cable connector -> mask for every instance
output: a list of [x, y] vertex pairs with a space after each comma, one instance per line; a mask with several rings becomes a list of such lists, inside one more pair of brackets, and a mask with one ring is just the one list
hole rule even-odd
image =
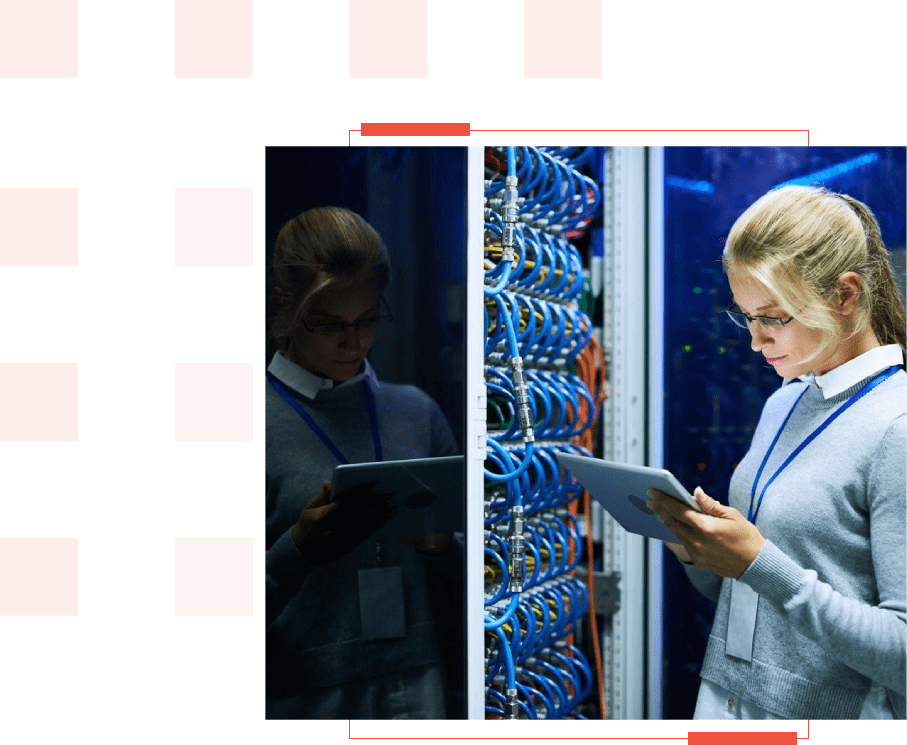
[[506, 689], [505, 718], [511, 720], [519, 719], [519, 707], [517, 699], [517, 689]]
[[521, 593], [524, 575], [525, 559], [525, 550], [523, 533], [524, 523], [522, 506], [512, 506], [508, 536], [510, 559], [510, 575], [509, 592]]
[[[498, 198], [485, 199], [485, 206], [487, 210], [489, 208], [494, 211], [500, 213], [505, 205], [504, 204], [504, 199]], [[516, 200], [517, 207], [522, 207], [525, 203], [525, 197], [518, 197]]]
[[516, 242], [516, 225], [519, 211], [518, 202], [518, 179], [514, 176], [506, 176], [502, 199], [502, 211], [503, 227], [501, 240], [503, 252], [502, 260], [509, 263], [513, 261]]
[[523, 358], [515, 355], [510, 361], [513, 372], [513, 382], [515, 402], [517, 407], [517, 414], [524, 443], [534, 442], [534, 432], [528, 387], [523, 370]]

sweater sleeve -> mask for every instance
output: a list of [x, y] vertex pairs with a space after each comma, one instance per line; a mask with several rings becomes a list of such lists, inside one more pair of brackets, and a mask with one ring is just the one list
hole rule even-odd
[[286, 605], [299, 591], [305, 578], [311, 570], [311, 565], [299, 551], [291, 537], [292, 527], [276, 540], [266, 553], [266, 625], [270, 626], [278, 617]]
[[877, 588], [877, 604], [870, 604], [843, 595], [830, 585], [819, 580], [816, 571], [801, 566], [770, 541], [740, 578], [787, 617], [797, 631], [821, 646], [851, 668], [888, 688], [900, 700], [895, 704], [903, 716], [907, 676], [907, 605], [905, 554], [905, 518], [907, 502], [904, 485], [907, 478], [904, 455], [907, 444], [906, 418], [901, 416], [889, 427], [876, 455], [868, 481], [870, 534], [872, 558]]
[[458, 449], [454, 435], [443, 413], [437, 403], [429, 396], [430, 408], [431, 436], [431, 457], [438, 457], [449, 456], [458, 454]]
[[688, 577], [695, 588], [703, 595], [712, 601], [717, 603], [718, 601], [723, 580], [722, 577], [708, 570], [689, 564], [685, 564], [684, 568]]

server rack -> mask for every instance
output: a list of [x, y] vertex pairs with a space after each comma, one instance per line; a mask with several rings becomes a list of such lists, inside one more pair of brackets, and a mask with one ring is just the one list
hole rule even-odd
[[[646, 154], [642, 148], [599, 148], [605, 252], [585, 267], [589, 284], [600, 296], [601, 311], [595, 313], [596, 325], [593, 331], [605, 350], [609, 370], [608, 397], [601, 423], [601, 441], [593, 455], [639, 463], [647, 462], [646, 274], [650, 263], [646, 254]], [[644, 539], [626, 534], [594, 502], [591, 511], [593, 536], [602, 546], [599, 574], [614, 588], [611, 612], [604, 613], [601, 637], [607, 713], [608, 718], [640, 718], [657, 714], [659, 702], [645, 693], [659, 679], [651, 645], [660, 627], [656, 603], [647, 595], [656, 576], [649, 555], [652, 550]], [[485, 237], [480, 216], [485, 161], [482, 148], [468, 149], [469, 213], [467, 300], [468, 307], [467, 388], [468, 495], [468, 533], [477, 537], [485, 530], [482, 501], [476, 497], [483, 493], [482, 471], [488, 448], [485, 423], [488, 401], [482, 367], [484, 360], [482, 346], [486, 333], [482, 296]], [[468, 717], [485, 718], [487, 684], [477, 672], [483, 669], [487, 652], [479, 612], [484, 600], [482, 544], [473, 540], [468, 548], [469, 670]]]

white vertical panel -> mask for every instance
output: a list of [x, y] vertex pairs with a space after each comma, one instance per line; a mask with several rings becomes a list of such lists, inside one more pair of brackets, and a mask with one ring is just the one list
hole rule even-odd
[[[659, 147], [648, 149], [648, 346], [647, 352], [649, 389], [648, 402], [648, 465], [660, 467], [664, 466], [664, 384], [664, 249], [664, 149]], [[663, 587], [663, 542], [648, 539], [648, 610], [647, 614], [648, 634], [647, 650], [648, 668], [648, 719], [662, 719]]]
[[483, 576], [484, 486], [483, 467], [485, 455], [486, 417], [485, 409], [484, 356], [483, 280], [484, 228], [483, 207], [484, 147], [469, 147], [467, 151], [467, 180], [466, 355], [466, 479], [467, 510], [466, 517], [467, 555], [466, 577], [467, 651], [467, 715], [469, 719], [484, 719], [484, 597]]
[[[645, 464], [646, 369], [646, 234], [645, 151], [641, 148], [611, 148], [608, 152], [605, 216], [606, 237], [604, 291], [604, 341], [609, 361], [610, 393], [605, 406], [605, 458], [635, 464]], [[610, 718], [640, 719], [644, 716], [646, 695], [645, 646], [646, 637], [645, 608], [645, 540], [629, 534], [605, 516], [604, 568], [606, 572], [620, 572], [621, 608], [606, 627], [604, 642], [606, 690]]]

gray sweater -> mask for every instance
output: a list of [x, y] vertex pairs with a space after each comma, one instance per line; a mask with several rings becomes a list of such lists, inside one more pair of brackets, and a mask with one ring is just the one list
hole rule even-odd
[[[406, 628], [406, 638], [368, 641], [361, 638], [358, 584], [358, 569], [377, 566], [376, 539], [367, 539], [349, 555], [325, 565], [309, 565], [293, 543], [290, 532], [306, 502], [318, 493], [323, 480], [330, 479], [337, 460], [303, 420], [271, 386], [266, 384], [266, 447], [267, 695], [285, 702], [298, 698], [303, 711], [306, 693], [438, 661], [439, 653], [425, 578], [426, 560], [411, 548], [389, 539], [381, 542], [381, 565], [403, 567]], [[384, 460], [392, 460], [456, 454], [456, 446], [452, 433], [435, 401], [414, 386], [379, 383], [369, 374], [375, 396]], [[269, 369], [285, 384], [351, 463], [376, 460], [363, 382], [322, 389], [311, 398], [300, 393], [300, 369], [278, 354]]]
[[[838, 418], [789, 465], [767, 491], [755, 523], [768, 542], [740, 579], [759, 594], [752, 663], [725, 655], [731, 582], [692, 566], [686, 571], [698, 589], [719, 603], [702, 668], [702, 677], [777, 715], [795, 719], [857, 718], [873, 680], [885, 686], [895, 715], [904, 719], [907, 666], [907, 611], [905, 605], [907, 494], [907, 394], [903, 369], [877, 387]], [[730, 480], [730, 505], [747, 515], [753, 479], [773, 438], [805, 385], [800, 381], [781, 387], [766, 403], [750, 449]], [[760, 488], [798, 444], [860, 387], [862, 383], [826, 400], [815, 385], [809, 388], [783, 432], [760, 479]]]

